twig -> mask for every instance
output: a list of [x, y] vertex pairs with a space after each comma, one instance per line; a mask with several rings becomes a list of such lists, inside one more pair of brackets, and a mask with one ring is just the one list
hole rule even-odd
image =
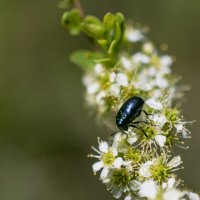
[[79, 10], [81, 18], [82, 17], [84, 17], [84, 12], [82, 6], [80, 2], [80, 0], [74, 0], [74, 6]]

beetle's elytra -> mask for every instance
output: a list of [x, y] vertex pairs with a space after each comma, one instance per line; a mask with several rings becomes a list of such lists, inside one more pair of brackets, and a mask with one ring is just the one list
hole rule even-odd
[[140, 97], [134, 96], [130, 98], [121, 106], [121, 107], [118, 112], [116, 116], [116, 123], [117, 127], [121, 130], [128, 130], [128, 128], [132, 122], [134, 120], [141, 114], [144, 103], [144, 100]]

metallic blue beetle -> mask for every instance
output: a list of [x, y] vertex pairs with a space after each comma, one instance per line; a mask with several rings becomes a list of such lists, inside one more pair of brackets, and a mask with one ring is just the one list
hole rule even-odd
[[[127, 131], [130, 126], [141, 130], [145, 135], [146, 136], [145, 132], [139, 127], [135, 125], [138, 124], [142, 122], [148, 124], [148, 122], [146, 121], [140, 121], [132, 122], [138, 117], [139, 117], [142, 111], [146, 114], [146, 116], [150, 115], [152, 114], [148, 114], [146, 111], [142, 110], [144, 104], [144, 100], [140, 97], [134, 96], [130, 98], [129, 98], [121, 107], [118, 112], [116, 116], [116, 124], [119, 129], [119, 130], [123, 131]], [[112, 134], [113, 136], [116, 132]]]

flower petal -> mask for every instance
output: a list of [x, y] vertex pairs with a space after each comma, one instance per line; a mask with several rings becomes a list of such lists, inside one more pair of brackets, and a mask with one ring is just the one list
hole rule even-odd
[[100, 177], [101, 179], [105, 179], [107, 176], [109, 172], [109, 169], [106, 165], [101, 172]]
[[154, 114], [152, 118], [151, 119], [157, 124], [161, 127], [167, 122], [165, 121], [167, 121], [165, 116], [163, 115], [158, 114]]
[[146, 101], [145, 103], [150, 107], [157, 110], [161, 110], [163, 106], [162, 105], [160, 102], [155, 100], [155, 99], [152, 98], [147, 100]]
[[127, 196], [126, 196], [124, 200], [132, 200], [132, 198], [130, 194]]
[[106, 142], [100, 142], [99, 145], [99, 150], [104, 153], [107, 153], [108, 151], [108, 143]]
[[131, 65], [131, 61], [127, 58], [123, 56], [121, 59], [121, 62], [124, 68], [128, 70], [129, 68], [130, 70], [132, 63]]
[[123, 73], [118, 73], [116, 77], [116, 81], [119, 85], [123, 86], [127, 86], [128, 84], [128, 80], [127, 76]]
[[177, 156], [173, 158], [167, 165], [168, 167], [173, 168], [177, 167], [178, 166], [182, 163], [181, 158], [180, 156]]
[[191, 192], [189, 192], [188, 195], [190, 199], [191, 200], [200, 200], [200, 198], [198, 194]]
[[148, 178], [149, 177], [152, 175], [150, 171], [150, 166], [152, 165], [152, 161], [147, 161], [147, 162], [141, 165], [139, 171], [140, 176]]
[[168, 199], [173, 200], [179, 200], [181, 196], [182, 197], [183, 197], [185, 193], [186, 192], [183, 192], [177, 189], [173, 188], [169, 190], [168, 190], [164, 193], [163, 198], [165, 200], [170, 200]]
[[116, 159], [115, 160], [113, 164], [114, 167], [116, 168], [120, 168], [123, 163], [123, 159], [120, 157], [119, 157]]
[[155, 199], [155, 198], [157, 194], [157, 188], [156, 184], [153, 180], [149, 180], [144, 182], [143, 182], [140, 187], [139, 193], [140, 197], [146, 197], [150, 199]]
[[166, 141], [166, 136], [160, 135], [156, 135], [155, 138], [156, 143], [161, 147], [163, 147]]
[[95, 162], [92, 166], [94, 172], [97, 172], [98, 171], [104, 166], [103, 161], [97, 161], [99, 162]]
[[120, 85], [116, 83], [114, 85], [113, 83], [109, 89], [109, 93], [112, 97], [113, 96], [117, 97], [120, 93]]
[[162, 186], [163, 189], [170, 189], [174, 187], [176, 179], [175, 181], [175, 178], [171, 178], [169, 179], [168, 180], [168, 181], [163, 183]]

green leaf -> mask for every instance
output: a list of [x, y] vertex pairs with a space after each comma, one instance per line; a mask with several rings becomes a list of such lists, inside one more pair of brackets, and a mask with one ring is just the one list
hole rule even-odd
[[116, 21], [120, 24], [124, 24], [125, 20], [125, 19], [122, 13], [117, 13], [116, 16]]
[[103, 35], [103, 30], [101, 26], [97, 24], [88, 24], [84, 22], [81, 24], [81, 28], [84, 33], [90, 37], [94, 38], [98, 38], [101, 37], [102, 33]]
[[81, 30], [81, 25], [80, 27], [82, 19], [81, 18], [78, 10], [76, 9], [74, 9], [68, 12], [65, 12], [62, 17], [61, 22], [65, 28], [66, 27], [68, 29], [71, 35], [77, 35], [79, 34]]
[[123, 34], [124, 26], [124, 16], [120, 13], [115, 14], [109, 13], [104, 16], [103, 24], [104, 26], [104, 39], [108, 43], [104, 44], [104, 48], [106, 46], [107, 47], [107, 50], [109, 54], [115, 54], [115, 52], [120, 48], [118, 48], [121, 42]]
[[109, 48], [108, 54], [109, 52], [109, 54], [113, 54], [116, 46], [117, 45], [117, 41], [115, 40], [113, 40]]
[[94, 38], [98, 38], [102, 36], [104, 30], [103, 29], [102, 22], [97, 18], [93, 16], [89, 15], [90, 16], [86, 16], [83, 21], [81, 25], [81, 28], [84, 33], [90, 37]]
[[95, 60], [97, 61], [95, 62], [100, 63], [110, 62], [111, 61], [110, 58], [104, 58], [100, 59]]
[[96, 17], [91, 15], [87, 15], [84, 19], [84, 22], [88, 24], [94, 24], [102, 26], [102, 22]]
[[80, 67], [84, 70], [90, 70], [93, 66], [94, 68], [94, 66], [97, 61], [98, 60], [103, 58], [103, 54], [99, 52], [94, 52], [86, 50], [78, 50], [80, 51], [76, 51], [71, 54], [70, 57], [71, 62], [72, 62]]
[[109, 30], [113, 29], [114, 24], [116, 20], [115, 14], [114, 16], [112, 13], [108, 13], [104, 16], [103, 23], [103, 24], [105, 31], [111, 31]]
[[107, 40], [102, 39], [97, 41], [99, 45], [105, 49], [106, 51], [107, 49], [108, 44]]

